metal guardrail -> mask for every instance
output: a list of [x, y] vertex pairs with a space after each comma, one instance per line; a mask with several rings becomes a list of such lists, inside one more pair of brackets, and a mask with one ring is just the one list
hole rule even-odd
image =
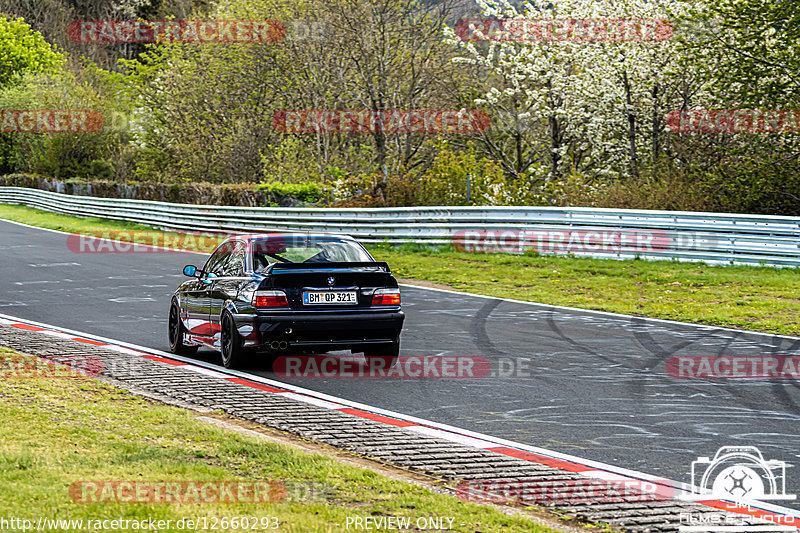
[[490, 251], [510, 253], [535, 252], [622, 259], [634, 258], [780, 266], [800, 266], [800, 217], [722, 214], [716, 213], [545, 207], [468, 207], [464, 206], [396, 208], [264, 208], [177, 204], [151, 201], [73, 196], [29, 188], [0, 187], [0, 203], [22, 204], [47, 211], [83, 217], [92, 216], [134, 222], [168, 230], [218, 233], [222, 232], [307, 231], [349, 234], [365, 242], [451, 244], [466, 251]]

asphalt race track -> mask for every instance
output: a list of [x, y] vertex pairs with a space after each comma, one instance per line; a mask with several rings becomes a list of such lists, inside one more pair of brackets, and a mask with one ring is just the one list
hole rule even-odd
[[[800, 466], [800, 389], [796, 380], [729, 380], [679, 379], [668, 376], [664, 363], [673, 355], [720, 356], [800, 355], [800, 339], [740, 332], [503, 301], [404, 286], [403, 294], [406, 317], [401, 356], [476, 356], [489, 359], [495, 372], [517, 374], [467, 379], [292, 379], [291, 383], [336, 396], [475, 431], [670, 478], [689, 483], [691, 463], [700, 456], [712, 456], [720, 446], [758, 446], [766, 459], [777, 459]], [[206, 258], [189, 253], [75, 253], [68, 248], [66, 235], [0, 221], [0, 313], [94, 334], [167, 351], [166, 320], [170, 296], [184, 278], [180, 272], [185, 264], [202, 264]], [[800, 468], [787, 469], [786, 492], [800, 493]], [[275, 379], [268, 362], [256, 362], [249, 371]], [[213, 352], [200, 352], [198, 358], [217, 361]]]

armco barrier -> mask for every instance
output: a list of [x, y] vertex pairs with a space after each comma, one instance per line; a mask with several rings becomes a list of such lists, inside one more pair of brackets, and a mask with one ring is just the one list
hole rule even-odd
[[169, 230], [212, 232], [313, 231], [349, 234], [365, 242], [452, 244], [468, 251], [492, 251], [519, 253], [527, 250], [604, 258], [674, 259], [684, 261], [782, 266], [800, 266], [800, 217], [721, 214], [716, 213], [541, 207], [461, 207], [367, 208], [264, 208], [177, 204], [149, 201], [73, 196], [27, 188], [0, 187], [0, 203], [20, 204], [53, 212], [86, 217], [90, 216], [129, 221]]

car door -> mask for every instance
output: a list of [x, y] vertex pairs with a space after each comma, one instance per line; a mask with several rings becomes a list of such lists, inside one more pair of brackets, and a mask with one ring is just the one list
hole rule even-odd
[[184, 305], [187, 315], [187, 328], [190, 334], [198, 341], [213, 345], [215, 332], [213, 325], [210, 319], [210, 299], [214, 278], [221, 269], [222, 265], [226, 262], [230, 255], [231, 246], [229, 242], [225, 242], [214, 251], [203, 268], [206, 277], [194, 281], [187, 291], [187, 297]]
[[244, 243], [240, 241], [233, 241], [228, 243], [230, 246], [226, 248], [224, 261], [218, 266], [215, 265], [215, 273], [217, 277], [213, 279], [208, 290], [209, 316], [209, 322], [217, 342], [221, 326], [220, 319], [225, 302], [236, 297], [244, 275], [246, 248]]
[[195, 340], [204, 340], [201, 338], [211, 334], [207, 316], [207, 286], [201, 279], [195, 279], [186, 283], [181, 290], [181, 317], [188, 332]]

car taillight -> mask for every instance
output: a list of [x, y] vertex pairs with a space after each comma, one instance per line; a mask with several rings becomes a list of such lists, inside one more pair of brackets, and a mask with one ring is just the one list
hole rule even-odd
[[288, 301], [284, 292], [280, 291], [255, 291], [252, 303], [254, 307], [289, 307]]
[[377, 289], [373, 295], [372, 300], [372, 305], [386, 305], [397, 306], [401, 305], [401, 298], [399, 290], [395, 289]]

